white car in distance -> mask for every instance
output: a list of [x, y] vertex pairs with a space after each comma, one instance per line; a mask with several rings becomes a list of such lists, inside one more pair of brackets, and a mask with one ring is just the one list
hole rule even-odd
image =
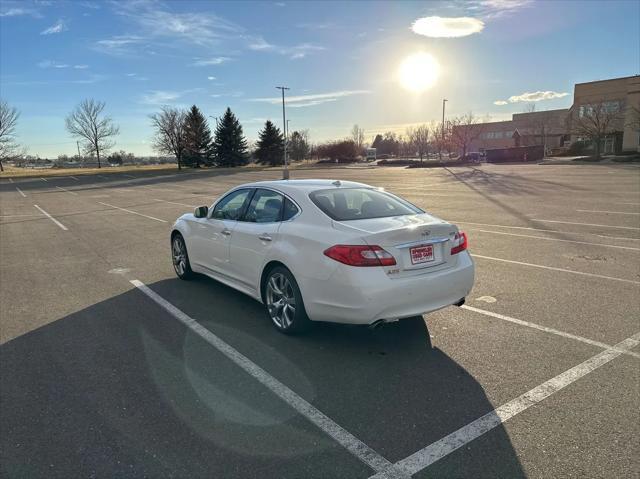
[[461, 305], [472, 288], [474, 280], [474, 264], [467, 250], [467, 236], [455, 226], [428, 213], [395, 195], [362, 183], [326, 180], [282, 180], [249, 183], [234, 188], [223, 195], [210, 207], [202, 206], [178, 218], [171, 231], [172, 262], [179, 278], [188, 279], [195, 273], [201, 273], [238, 290], [263, 303], [275, 327], [284, 334], [302, 331], [313, 321], [374, 325], [431, 312], [452, 305]]

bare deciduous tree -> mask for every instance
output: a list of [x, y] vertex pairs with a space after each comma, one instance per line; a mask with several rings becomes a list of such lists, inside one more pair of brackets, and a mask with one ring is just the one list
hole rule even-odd
[[595, 157], [600, 159], [601, 140], [607, 136], [622, 128], [623, 114], [621, 109], [619, 103], [608, 101], [601, 101], [581, 106], [574, 113], [571, 124], [571, 130], [574, 135], [588, 139], [593, 143], [595, 152]]
[[480, 118], [469, 112], [467, 114], [453, 118], [450, 122], [451, 127], [450, 130], [452, 144], [460, 150], [462, 151], [462, 156], [465, 156], [470, 145], [474, 140], [478, 139], [484, 130], [484, 124], [480, 122]]
[[425, 123], [414, 128], [408, 127], [406, 133], [409, 141], [414, 149], [418, 154], [421, 162], [428, 151], [429, 141], [429, 127]]
[[9, 160], [18, 155], [18, 146], [15, 142], [16, 133], [15, 132], [19, 115], [18, 110], [14, 107], [10, 107], [6, 101], [0, 99], [0, 171], [4, 171], [3, 161]]
[[358, 149], [358, 154], [361, 154], [363, 147], [364, 147], [365, 137], [364, 129], [360, 128], [356, 123], [351, 130], [351, 138]]
[[105, 106], [104, 102], [96, 101], [92, 99], [85, 99], [66, 117], [66, 129], [73, 136], [80, 139], [84, 144], [85, 151], [88, 153], [95, 153], [98, 163], [98, 168], [101, 168], [100, 157], [100, 153], [105, 151], [113, 147], [115, 143], [111, 138], [119, 134], [119, 127], [115, 125], [110, 117], [101, 115]]
[[158, 152], [175, 155], [179, 170], [182, 166], [182, 160], [186, 147], [185, 123], [186, 113], [176, 108], [166, 106], [161, 108], [161, 112], [150, 115], [152, 126], [155, 130], [154, 143], [154, 147]]

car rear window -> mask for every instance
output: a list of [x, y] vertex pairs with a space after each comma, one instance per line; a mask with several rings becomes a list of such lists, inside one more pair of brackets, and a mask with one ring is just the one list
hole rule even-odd
[[338, 221], [344, 221], [419, 214], [425, 212], [415, 206], [393, 195], [379, 190], [363, 188], [336, 188], [312, 192], [309, 196], [313, 203], [332, 219]]

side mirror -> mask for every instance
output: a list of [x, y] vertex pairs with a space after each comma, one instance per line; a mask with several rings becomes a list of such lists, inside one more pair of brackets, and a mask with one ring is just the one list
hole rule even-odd
[[194, 217], [197, 218], [204, 218], [207, 216], [208, 212], [208, 207], [206, 206], [200, 206], [195, 208], [194, 213]]

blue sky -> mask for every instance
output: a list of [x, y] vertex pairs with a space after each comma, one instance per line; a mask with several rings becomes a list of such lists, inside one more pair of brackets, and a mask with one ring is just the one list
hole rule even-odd
[[[0, 0], [0, 97], [20, 110], [19, 140], [30, 152], [44, 157], [75, 153], [75, 142], [64, 129], [64, 118], [83, 97], [106, 101], [108, 113], [122, 129], [115, 147], [143, 155], [153, 154], [148, 116], [165, 104], [183, 107], [196, 103], [206, 115], [219, 116], [228, 105], [237, 114], [249, 139], [253, 141], [266, 118], [281, 126], [281, 107], [275, 85], [290, 86], [287, 111], [291, 129], [308, 129], [313, 142], [347, 136], [354, 122], [364, 127], [368, 138], [387, 129], [401, 133], [407, 125], [440, 119], [442, 98], [447, 98], [447, 116], [472, 112], [498, 121], [524, 109], [528, 101], [535, 100], [537, 110], [570, 107], [574, 83], [640, 74], [640, 1], [586, 1], [475, 0], [467, 2], [294, 2], [290, 1], [232, 2], [135, 0], [129, 1], [67, 0]], [[408, 90], [398, 75], [403, 60], [421, 51], [439, 64], [437, 75], [432, 71], [425, 72], [433, 84], [421, 91]]]

